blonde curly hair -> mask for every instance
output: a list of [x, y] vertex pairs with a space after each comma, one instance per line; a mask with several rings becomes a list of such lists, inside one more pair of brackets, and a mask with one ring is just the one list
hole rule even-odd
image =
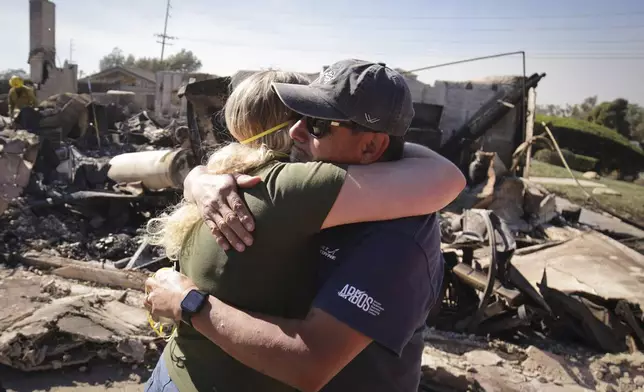
[[[233, 91], [227, 101], [224, 108], [226, 124], [232, 136], [239, 141], [245, 140], [283, 123], [289, 123], [281, 129], [245, 144], [237, 143], [230, 143], [214, 151], [210, 156], [206, 164], [207, 172], [212, 174], [233, 173], [247, 173], [257, 168], [281, 155], [288, 155], [293, 144], [287, 130], [295, 122], [295, 114], [283, 104], [271, 86], [271, 83], [308, 84], [309, 80], [303, 74], [273, 70], [267, 70], [253, 74], [242, 81]], [[168, 212], [150, 220], [147, 225], [148, 240], [151, 244], [161, 246], [170, 260], [178, 260], [184, 242], [191, 229], [202, 220], [197, 205], [184, 199], [178, 204], [170, 208]]]

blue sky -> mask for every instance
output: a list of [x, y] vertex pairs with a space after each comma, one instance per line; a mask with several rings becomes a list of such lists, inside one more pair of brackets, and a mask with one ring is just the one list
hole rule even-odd
[[[409, 69], [496, 53], [523, 50], [527, 51], [527, 73], [548, 73], [538, 88], [538, 103], [576, 103], [591, 95], [598, 95], [600, 100], [611, 100], [619, 96], [644, 105], [644, 0], [615, 0], [612, 4], [605, 0], [543, 0], [538, 2], [495, 0], [436, 1], [432, 0], [329, 0], [325, 1], [283, 0], [253, 0], [233, 1], [205, 0], [174, 0], [167, 34], [177, 37], [165, 51], [171, 53], [185, 48], [193, 51], [203, 62], [203, 71], [227, 76], [239, 69], [257, 69], [271, 67], [316, 73], [321, 66], [345, 57], [353, 57], [385, 62], [394, 67]], [[158, 56], [161, 49], [154, 34], [163, 32], [166, 0], [57, 0], [57, 55], [61, 63], [70, 56], [70, 41], [73, 40], [73, 59], [85, 73], [97, 72], [99, 59], [115, 46], [138, 56]], [[28, 40], [28, 1], [0, 0], [1, 13], [12, 16], [2, 23], [0, 68], [27, 68]], [[419, 79], [431, 83], [435, 80], [462, 80], [521, 73], [521, 58], [515, 57], [490, 60], [420, 72]]]

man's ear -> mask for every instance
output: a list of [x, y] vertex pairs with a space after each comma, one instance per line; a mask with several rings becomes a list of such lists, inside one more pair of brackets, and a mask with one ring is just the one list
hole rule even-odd
[[361, 164], [368, 164], [376, 162], [380, 159], [389, 146], [389, 135], [382, 133], [370, 132], [365, 135], [362, 151], [361, 160]]

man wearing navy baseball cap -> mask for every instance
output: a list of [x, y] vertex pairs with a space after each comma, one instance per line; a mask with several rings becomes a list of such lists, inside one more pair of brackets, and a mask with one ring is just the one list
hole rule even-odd
[[359, 132], [373, 133], [375, 137], [374, 142], [386, 152], [379, 160], [399, 159], [402, 153], [403, 137], [407, 131], [414, 116], [414, 111], [410, 91], [402, 76], [382, 63], [377, 63], [350, 59], [337, 62], [325, 69], [315, 81], [308, 85], [280, 84], [272, 84], [284, 105], [305, 117], [290, 131], [295, 144], [291, 158], [299, 161], [322, 160], [332, 160], [336, 162], [364, 163], [373, 156], [369, 155], [358, 160], [352, 155], [347, 161], [346, 146], [355, 146], [355, 143], [333, 144], [332, 153], [328, 152], [330, 145], [318, 152], [315, 146], [304, 143], [302, 136], [298, 138], [298, 128], [306, 129], [313, 139], [306, 138], [311, 143], [322, 138], [334, 128], [352, 129], [356, 138], [365, 137]]
[[[443, 275], [443, 261], [440, 249], [440, 232], [435, 213], [387, 221], [359, 223], [331, 228], [321, 232], [312, 246], [320, 268], [318, 289], [307, 318], [300, 320], [247, 314], [210, 296], [208, 300], [212, 311], [193, 314], [190, 320], [198, 331], [244, 365], [303, 391], [417, 391], [421, 373], [421, 358], [424, 347], [423, 332], [430, 309], [438, 303]], [[285, 105], [301, 117], [289, 131], [294, 143], [291, 160], [361, 164], [400, 159], [404, 149], [405, 157], [416, 155], [405, 146], [403, 139], [414, 115], [410, 91], [401, 74], [383, 64], [351, 59], [337, 62], [325, 69], [315, 81], [308, 85], [273, 84], [273, 88]], [[180, 300], [183, 291], [193, 283], [181, 276], [181, 287], [177, 289], [160, 281], [153, 281], [155, 289], [173, 291]], [[207, 184], [195, 182], [189, 186], [198, 205]], [[346, 178], [360, 184], [360, 178]], [[166, 304], [152, 304], [154, 310]]]

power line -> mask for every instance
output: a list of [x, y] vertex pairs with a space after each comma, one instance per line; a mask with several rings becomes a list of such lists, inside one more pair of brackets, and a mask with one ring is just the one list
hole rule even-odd
[[[579, 14], [557, 15], [550, 14], [542, 15], [518, 15], [512, 16], [508, 15], [504, 16], [500, 16], [484, 15], [486, 16], [476, 15], [469, 16], [461, 15], [434, 15], [430, 16], [418, 15], [403, 16], [406, 19], [433, 20], [500, 20], [545, 19], [579, 19], [601, 17], [601, 18], [614, 17], [629, 16], [644, 15], [644, 12], [617, 12], [619, 13], [595, 14]], [[393, 16], [379, 16], [349, 15], [334, 15], [333, 19], [386, 19], [390, 20]]]
[[173, 45], [165, 41], [170, 40], [176, 39], [176, 37], [168, 36], [167, 33], [167, 29], [170, 9], [171, 7], [171, 0], [167, 0], [167, 4], [165, 18], [164, 29], [163, 34], [155, 34], [155, 36], [160, 37], [162, 41], [156, 41], [161, 44], [161, 52], [160, 61], [163, 61], [165, 48], [166, 45]]
[[[396, 44], [417, 44], [417, 43], [430, 45], [455, 44], [484, 45], [501, 45], [505, 43], [498, 41], [489, 41], [459, 40], [438, 40], [417, 38], [419, 39], [407, 39], [396, 41]], [[569, 44], [631, 44], [644, 43], [644, 39], [626, 39], [624, 40], [564, 40], [548, 41], [528, 42], [529, 45], [558, 44], [562, 43]], [[237, 46], [245, 46], [250, 45], [254, 47], [262, 47], [267, 46], [262, 44], [249, 44], [242, 42], [237, 42], [226, 40], [216, 40], [204, 38], [177, 37], [177, 40], [200, 43], [198, 42]], [[325, 36], [326, 38], [340, 37], [340, 35]]]
[[[551, 14], [533, 15], [535, 14], [513, 15], [369, 15], [343, 14], [328, 16], [329, 20], [362, 20], [385, 19], [389, 21], [393, 19], [416, 20], [533, 20], [556, 19], [577, 19], [600, 18], [604, 19], [614, 17], [637, 16], [644, 15], [644, 11], [635, 11], [631, 12], [625, 11], [624, 12], [606, 13], [568, 14], [559, 15]], [[301, 13], [290, 12], [281, 10], [278, 14], [262, 14], [262, 20], [272, 19], [289, 19], [289, 23], [294, 18], [302, 17]], [[226, 15], [226, 21], [237, 20], [249, 21], [248, 18], [236, 18]], [[318, 15], [324, 19], [327, 15]]]
[[[530, 44], [557, 44], [561, 43], [570, 44], [627, 44], [644, 43], [644, 39], [624, 39], [622, 40], [564, 40], [546, 41], [546, 40], [535, 42], [527, 42]], [[473, 45], [490, 44], [502, 44], [502, 42], [496, 41], [486, 41], [464, 40], [446, 40], [430, 41], [427, 39], [411, 39], [404, 42], [418, 42], [436, 44], [469, 44]]]
[[[559, 55], [570, 56], [597, 56], [609, 58], [612, 56], [619, 56], [632, 57], [635, 55], [644, 55], [644, 47], [636, 52], [631, 50], [623, 49], [612, 52], [603, 51], [588, 52], [572, 51], [569, 49], [561, 49], [558, 51], [550, 49], [545, 50], [526, 51], [530, 57], [535, 55], [546, 56], [555, 56]], [[260, 48], [267, 48], [266, 44], [262, 43], [240, 42], [236, 42], [228, 40], [177, 38], [180, 40], [202, 43], [212, 45], [233, 47]], [[340, 51], [351, 51], [353, 50], [340, 48], [332, 49], [328, 47], [305, 47], [294, 45], [270, 45], [270, 49], [275, 50], [281, 50], [298, 52], [331, 53], [336, 53]], [[440, 53], [445, 54], [446, 52], [440, 49], [423, 49], [422, 53]], [[444, 44], [443, 40], [433, 42], [425, 42], [434, 45]], [[407, 40], [396, 42], [397, 46], [412, 42]], [[385, 52], [380, 52], [377, 54], [385, 54]], [[501, 41], [497, 44], [502, 45]], [[476, 41], [471, 44], [476, 44]], [[369, 52], [373, 54], [377, 53]], [[466, 43], [466, 41], [461, 42]]]
[[[644, 29], [644, 24], [636, 25], [617, 25], [596, 27], [598, 26], [556, 27], [532, 26], [511, 27], [497, 28], [463, 28], [459, 27], [455, 29], [422, 26], [383, 26], [378, 28], [377, 32], [401, 32], [421, 34], [424, 33], [448, 33], [452, 35], [463, 32], [474, 32], [479, 33], [484, 32], [517, 33], [534, 32], [557, 32], [580, 31], [590, 31], [635, 30]], [[334, 30], [322, 32], [315, 31], [316, 36], [322, 35], [325, 37], [341, 37], [346, 38], [348, 34], [356, 34], [347, 32], [337, 31], [337, 25], [329, 24], [314, 24], [310, 23], [302, 24], [296, 24], [290, 23], [289, 26], [295, 29], [301, 35], [313, 26], [333, 28]], [[256, 26], [247, 27], [233, 27], [227, 31], [228, 35], [234, 35], [236, 31], [246, 31], [252, 33], [282, 37], [292, 37], [293, 31], [270, 31], [265, 30], [259, 31]], [[187, 40], [198, 40], [201, 38], [190, 38], [186, 37], [180, 39]]]
[[[510, 56], [517, 55], [522, 55], [525, 64], [525, 55], [527, 54], [523, 51], [516, 51], [514, 52], [509, 52], [490, 55], [479, 57], [464, 59], [436, 65], [427, 66], [410, 70], [405, 71], [404, 74], [428, 70], [431, 69], [448, 66], [479, 61], [484, 60], [490, 59]], [[524, 72], [524, 78], [525, 76], [525, 71]], [[524, 70], [525, 66], [524, 64]]]
[[[554, 27], [532, 26], [524, 26], [512, 28], [458, 28], [459, 31], [484, 32], [513, 32], [536, 31], [593, 31], [616, 30], [639, 29], [644, 28], [644, 25], [618, 25], [616, 26], [594, 26], [572, 27], [571, 26], [565, 27]], [[422, 31], [427, 31], [444, 32], [446, 28], [427, 29], [415, 27], [409, 29], [405, 28], [390, 28], [378, 29], [380, 30], [403, 31], [415, 30]]]

